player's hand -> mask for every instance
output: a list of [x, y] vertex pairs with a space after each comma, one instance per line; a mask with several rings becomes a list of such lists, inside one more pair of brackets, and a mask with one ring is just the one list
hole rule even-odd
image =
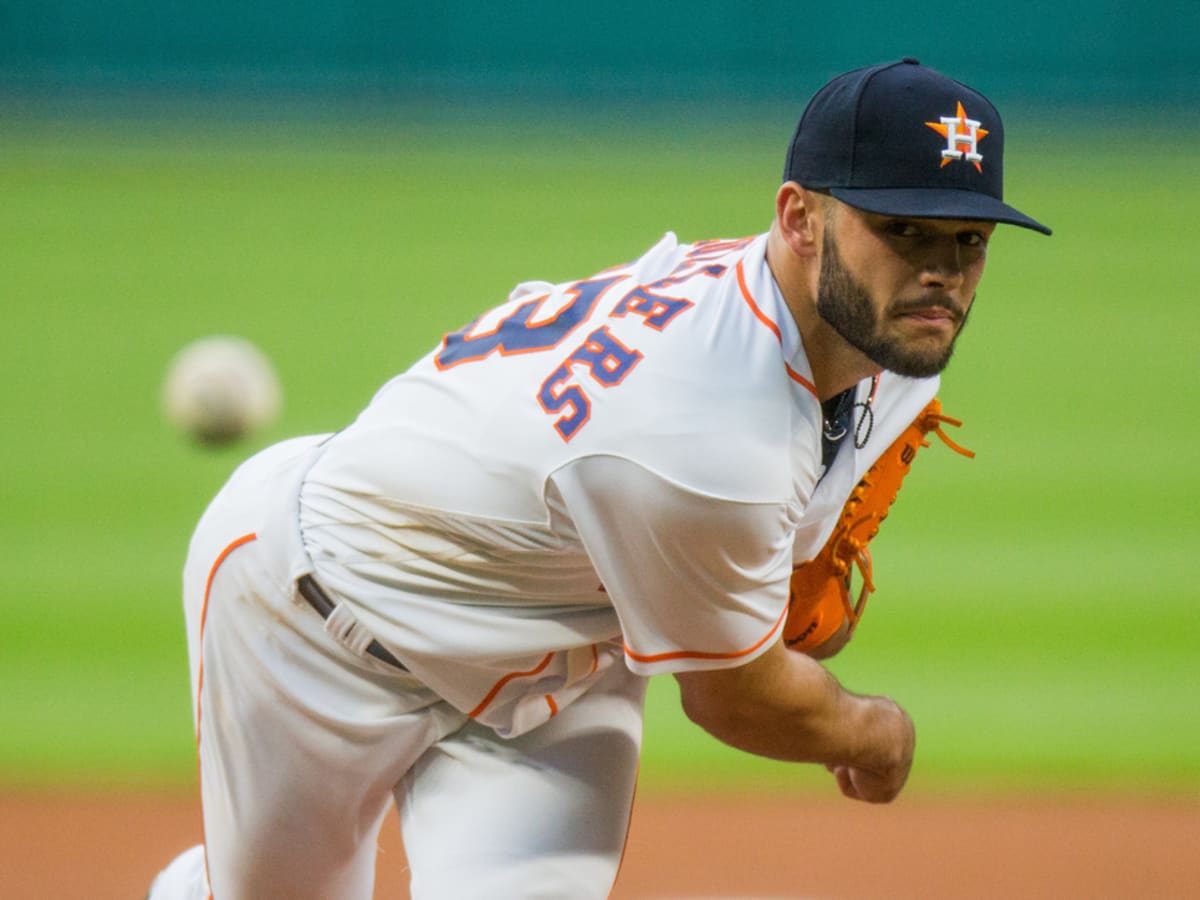
[[845, 796], [879, 804], [894, 799], [903, 787], [912, 764], [915, 742], [914, 724], [905, 711], [889, 697], [855, 694], [844, 689], [827, 669], [806, 654], [793, 652], [780, 640], [756, 659], [735, 668], [676, 673], [683, 707], [690, 720], [729, 745], [773, 759], [822, 764], [834, 772]]
[[912, 764], [915, 745], [915, 730], [912, 720], [900, 706], [888, 698], [873, 697], [862, 699], [875, 705], [871, 718], [876, 722], [869, 736], [871, 746], [857, 764], [829, 764], [825, 767], [835, 776], [841, 793], [849, 798], [871, 803], [886, 803], [895, 799], [906, 783]]

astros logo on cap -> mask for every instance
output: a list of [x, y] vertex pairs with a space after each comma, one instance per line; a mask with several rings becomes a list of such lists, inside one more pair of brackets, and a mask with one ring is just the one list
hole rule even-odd
[[960, 100], [957, 104], [956, 116], [950, 117], [942, 116], [939, 123], [929, 122], [923, 123], [947, 139], [947, 147], [941, 151], [941, 168], [956, 160], [964, 158], [975, 166], [976, 170], [982, 173], [982, 156], [978, 151], [978, 142], [988, 135], [989, 131], [981, 127], [981, 122], [967, 117], [963, 104]]

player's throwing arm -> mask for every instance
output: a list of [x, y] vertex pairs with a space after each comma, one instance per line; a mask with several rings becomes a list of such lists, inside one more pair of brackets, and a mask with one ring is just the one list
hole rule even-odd
[[915, 736], [912, 720], [900, 706], [886, 697], [857, 695], [845, 690], [820, 663], [779, 643], [750, 664], [732, 669], [676, 674], [684, 709], [691, 720], [722, 741], [747, 752], [779, 760], [823, 764], [836, 775], [840, 789], [845, 796], [870, 802], [888, 802], [897, 796], [905, 784], [913, 759]]

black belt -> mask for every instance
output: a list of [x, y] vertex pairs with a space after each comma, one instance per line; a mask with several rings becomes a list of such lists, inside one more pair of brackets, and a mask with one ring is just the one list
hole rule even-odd
[[[303, 575], [296, 581], [297, 588], [301, 596], [320, 614], [322, 618], [327, 620], [334, 610], [335, 606], [328, 596], [311, 575]], [[366, 652], [378, 659], [399, 669], [407, 671], [406, 667], [389, 651], [374, 638], [366, 648]]]

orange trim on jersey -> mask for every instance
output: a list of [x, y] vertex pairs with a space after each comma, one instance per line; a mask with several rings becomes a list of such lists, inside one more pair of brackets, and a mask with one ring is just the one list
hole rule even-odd
[[657, 654], [637, 654], [625, 643], [624, 648], [625, 654], [637, 662], [650, 663], [681, 659], [710, 659], [717, 660], [734, 659], [749, 655], [760, 648], [771, 639], [783, 624], [788, 610], [786, 605], [784, 610], [766, 635], [749, 647], [742, 650], [726, 653], [721, 653], [702, 651], [673, 651]]
[[[736, 273], [738, 286], [744, 300], [752, 312], [774, 335], [782, 348], [782, 335], [779, 326], [764, 313], [751, 294], [746, 283], [743, 263], [744, 259], [740, 259], [736, 265]], [[785, 361], [785, 367], [788, 377], [792, 380], [800, 384], [815, 397], [819, 398], [815, 385], [797, 372]]]
[[[204, 674], [203, 655], [203, 641], [209, 601], [212, 586], [217, 570], [234, 550], [257, 539], [256, 533], [249, 533], [236, 539], [221, 551], [210, 569], [205, 585], [200, 616], [198, 644], [199, 659], [198, 666], [196, 704], [196, 733], [198, 785], [202, 778], [202, 772], [199, 755], [202, 717], [202, 691]], [[211, 886], [211, 878], [208, 869], [208, 859], [205, 851], [205, 872], [206, 880]], [[208, 895], [208, 900], [214, 900], [211, 890]]]
[[789, 365], [785, 363], [785, 367], [788, 375], [792, 380], [800, 384], [816, 398], [820, 399], [817, 390], [812, 382], [805, 378], [797, 372]]
[[743, 298], [753, 313], [775, 336], [782, 346], [782, 334], [777, 324], [764, 313], [751, 294], [746, 283], [744, 269], [744, 259], [739, 259], [736, 265], [737, 282]]
[[530, 676], [538, 674], [546, 668], [555, 654], [551, 650], [534, 669], [523, 672], [515, 672], [507, 674], [496, 683], [477, 707], [467, 714], [469, 718], [474, 719], [486, 709], [493, 701], [499, 692], [511, 681], [517, 678]]
[[558, 712], [558, 707], [552, 695], [546, 694], [544, 698], [550, 710], [550, 715], [552, 719]]

